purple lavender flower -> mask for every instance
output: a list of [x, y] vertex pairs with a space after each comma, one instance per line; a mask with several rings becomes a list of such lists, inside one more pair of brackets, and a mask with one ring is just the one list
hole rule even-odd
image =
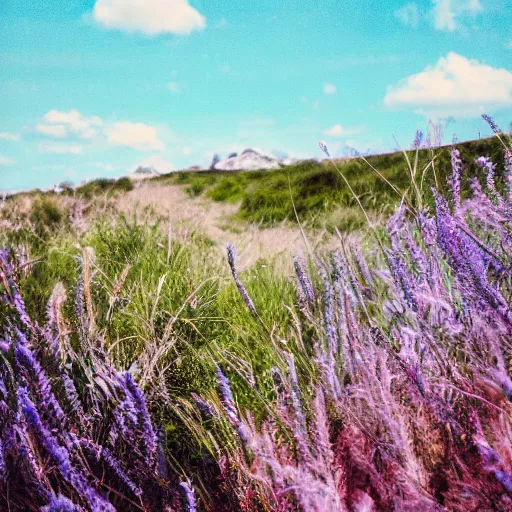
[[81, 439], [78, 441], [78, 445], [94, 455], [98, 460], [101, 459], [105, 462], [109, 470], [128, 488], [132, 491], [135, 496], [142, 496], [142, 491], [133, 481], [128, 475], [118, 459], [113, 455], [111, 451], [107, 448], [96, 445], [92, 442], [86, 439]]
[[229, 380], [222, 371], [219, 365], [216, 365], [218, 379], [221, 397], [221, 401], [229, 421], [236, 430], [244, 443], [248, 446], [250, 443], [250, 434], [245, 424], [239, 419], [236, 407]]
[[496, 165], [490, 159], [490, 158], [482, 156], [476, 159], [476, 163], [480, 166], [487, 171], [486, 183], [487, 187], [490, 193], [491, 198], [495, 200], [497, 205], [501, 210], [505, 210], [505, 204], [503, 198], [496, 188], [495, 181], [495, 175]]
[[249, 310], [252, 314], [257, 315], [257, 312], [255, 306], [246, 289], [243, 284], [239, 278], [236, 267], [236, 254], [234, 246], [228, 243], [227, 248], [228, 262], [237, 288], [244, 302]]
[[4, 442], [0, 437], [0, 482], [6, 481], [5, 480], [7, 476], [7, 468], [5, 458]]
[[415, 150], [420, 149], [423, 141], [423, 137], [424, 135], [422, 131], [423, 130], [417, 130], [415, 136], [412, 146], [412, 149]]
[[145, 446], [145, 455], [147, 463], [152, 467], [153, 467], [156, 461], [157, 443], [156, 437], [148, 410], [145, 398], [139, 387], [135, 383], [132, 376], [128, 371], [124, 375], [127, 390], [130, 392], [133, 397], [137, 412], [141, 420], [143, 434], [142, 439]]
[[202, 416], [207, 419], [214, 417], [217, 415], [215, 410], [211, 404], [205, 400], [201, 398], [198, 394], [194, 393], [190, 393], [192, 397], [196, 403], [200, 411]]
[[492, 117], [486, 114], [483, 114], [482, 117], [488, 124], [492, 130], [495, 134], [500, 134], [501, 132], [500, 128], [498, 126]]
[[506, 186], [507, 191], [507, 195], [508, 207], [512, 209], [512, 151], [506, 148], [505, 153], [505, 169], [504, 178]]
[[64, 479], [68, 481], [83, 497], [89, 504], [92, 510], [97, 510], [103, 512], [115, 512], [114, 507], [107, 501], [88, 483], [86, 478], [78, 472], [72, 467], [69, 455], [67, 449], [59, 445], [56, 440], [50, 432], [43, 424], [36, 408], [28, 396], [28, 392], [26, 388], [20, 387], [18, 390], [18, 398], [22, 412], [28, 424], [29, 429], [45, 449], [58, 468]]
[[45, 413], [53, 428], [66, 424], [64, 413], [52, 390], [51, 384], [38, 361], [36, 360], [32, 351], [22, 344], [17, 344], [15, 352], [15, 356], [17, 361], [20, 366], [26, 369], [27, 373], [26, 378], [32, 385], [33, 392], [37, 393], [40, 398], [39, 405]]
[[451, 153], [452, 174], [451, 181], [452, 196], [455, 209], [455, 211], [459, 211], [461, 204], [461, 185], [462, 163], [459, 150], [453, 149]]
[[306, 419], [303, 412], [301, 402], [301, 394], [296, 371], [294, 358], [293, 354], [286, 352], [284, 355], [288, 363], [291, 387], [291, 394], [294, 412], [295, 420], [294, 436], [296, 440], [299, 455], [302, 461], [311, 461], [311, 454], [308, 442], [308, 435]]
[[300, 289], [304, 296], [310, 304], [315, 304], [315, 296], [312, 284], [310, 278], [305, 270], [303, 265], [299, 258], [295, 257], [294, 260], [294, 266], [296, 274]]
[[319, 141], [319, 147], [324, 154], [328, 157], [330, 158], [331, 154], [330, 156], [326, 143], [323, 141]]
[[9, 260], [10, 255], [8, 249], [0, 249], [0, 280], [3, 284], [5, 289], [5, 296], [0, 298], [15, 309], [22, 323], [29, 329], [33, 329], [32, 323], [26, 311], [24, 301], [19, 291], [19, 288], [15, 278], [14, 270]]
[[463, 287], [461, 289], [465, 292], [468, 299], [473, 302], [482, 302], [498, 312], [501, 317], [507, 324], [512, 325], [512, 313], [508, 304], [498, 289], [492, 286], [487, 280], [487, 269], [489, 257], [472, 239], [463, 232], [461, 233], [456, 221], [451, 216], [446, 201], [434, 190], [437, 212], [438, 242], [440, 247], [448, 257], [451, 265]]
[[79, 512], [80, 509], [75, 506], [72, 501], [65, 497], [60, 494], [57, 496], [51, 492], [50, 502], [45, 506], [41, 507], [41, 512]]
[[188, 482], [183, 481], [179, 484], [182, 489], [186, 500], [187, 506], [187, 512], [197, 512], [196, 504], [196, 500], [194, 490]]
[[[334, 301], [334, 293], [330, 279], [325, 271], [321, 271], [323, 283], [323, 320], [324, 330], [327, 341], [329, 356], [335, 358], [339, 347], [338, 339], [335, 322]], [[334, 261], [333, 263], [336, 271], [336, 265]]]

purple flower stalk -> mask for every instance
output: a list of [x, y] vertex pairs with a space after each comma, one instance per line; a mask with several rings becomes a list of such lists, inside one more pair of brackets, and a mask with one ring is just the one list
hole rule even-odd
[[412, 146], [412, 149], [415, 150], [420, 149], [422, 145], [423, 139], [423, 134], [422, 130], [417, 130], [415, 136]]
[[18, 398], [21, 409], [31, 431], [48, 453], [58, 468], [64, 479], [68, 481], [88, 502], [92, 510], [97, 510], [103, 512], [115, 512], [114, 507], [107, 501], [88, 483], [86, 478], [78, 472], [72, 467], [68, 451], [63, 447], [59, 445], [54, 437], [43, 424], [39, 415], [33, 403], [29, 398], [26, 388], [18, 388]]
[[187, 505], [187, 512], [195, 512], [197, 511], [195, 494], [193, 489], [188, 482], [183, 481], [179, 484], [183, 491]]
[[33, 326], [31, 320], [26, 312], [25, 303], [19, 291], [19, 288], [15, 278], [14, 270], [9, 260], [9, 253], [8, 249], [0, 249], [0, 280], [3, 284], [5, 289], [5, 297], [0, 296], [0, 300], [2, 299], [8, 304], [14, 307], [22, 323], [28, 328], [32, 330]]
[[135, 383], [132, 376], [128, 371], [124, 375], [126, 384], [126, 388], [130, 393], [134, 399], [134, 401], [137, 412], [142, 424], [143, 440], [145, 447], [145, 455], [147, 463], [152, 467], [153, 467], [156, 461], [157, 443], [156, 435], [152, 425], [145, 398], [139, 387]]
[[301, 394], [296, 371], [294, 358], [293, 354], [286, 352], [284, 355], [288, 363], [291, 387], [291, 394], [296, 426], [295, 424], [294, 434], [297, 444], [298, 453], [303, 461], [311, 461], [311, 454], [308, 443], [307, 424], [302, 408], [301, 401]]
[[451, 153], [451, 157], [452, 173], [451, 182], [452, 196], [455, 209], [456, 213], [460, 209], [461, 205], [461, 185], [462, 163], [459, 150], [453, 149]]
[[50, 502], [45, 506], [41, 508], [41, 512], [79, 512], [80, 509], [75, 506], [72, 501], [65, 497], [60, 494], [57, 496], [52, 493], [50, 497]]
[[512, 151], [506, 148], [505, 153], [505, 172], [504, 177], [507, 191], [507, 195], [508, 207], [512, 209]]
[[294, 266], [298, 282], [301, 290], [304, 296], [310, 304], [315, 304], [315, 296], [312, 284], [310, 279], [299, 258], [295, 257], [294, 260]]
[[52, 390], [50, 382], [43, 371], [41, 366], [34, 356], [31, 350], [22, 344], [18, 344], [16, 348], [15, 355], [17, 361], [20, 366], [26, 369], [27, 373], [27, 380], [32, 383], [32, 388], [40, 397], [40, 401], [39, 405], [46, 414], [51, 422], [53, 428], [66, 424], [64, 413]]
[[255, 306], [246, 289], [243, 284], [239, 278], [236, 267], [236, 254], [234, 246], [228, 243], [227, 248], [228, 262], [237, 288], [244, 302], [249, 310], [252, 314], [257, 315], [257, 312]]
[[323, 141], [319, 141], [319, 147], [320, 149], [326, 156], [330, 158], [331, 155], [330, 154], [327, 147], [326, 143]]
[[248, 446], [250, 442], [250, 437], [249, 432], [245, 424], [239, 419], [236, 407], [229, 380], [224, 374], [221, 369], [220, 366], [216, 365], [218, 379], [221, 397], [221, 401], [229, 421], [236, 430], [244, 443]]
[[483, 114], [482, 117], [487, 123], [495, 134], [500, 134], [501, 130], [500, 129], [492, 117], [486, 114]]

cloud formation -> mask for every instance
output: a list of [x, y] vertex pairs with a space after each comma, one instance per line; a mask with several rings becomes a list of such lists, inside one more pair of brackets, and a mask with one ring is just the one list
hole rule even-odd
[[434, 26], [437, 30], [454, 32], [460, 25], [458, 21], [459, 17], [467, 14], [474, 15], [483, 10], [483, 7], [479, 0], [433, 0], [434, 5], [433, 9], [434, 21]]
[[67, 137], [68, 133], [67, 129], [65, 125], [53, 125], [41, 123], [36, 124], [36, 131], [44, 135], [56, 138], [63, 138]]
[[152, 35], [163, 33], [184, 34], [189, 34], [193, 31], [203, 29], [206, 25], [205, 17], [194, 8], [189, 5], [188, 0], [97, 0], [93, 9], [93, 18], [100, 24], [111, 29], [119, 29], [131, 32], [140, 32]]
[[155, 150], [160, 151], [165, 149], [164, 143], [158, 138], [157, 130], [154, 127], [141, 123], [120, 122], [115, 124], [106, 131], [108, 142], [113, 145], [119, 146], [130, 147], [137, 150]]
[[55, 110], [51, 110], [44, 115], [42, 122], [38, 123], [36, 129], [39, 133], [56, 138], [64, 138], [70, 135], [74, 135], [84, 139], [89, 139], [94, 137], [97, 133], [97, 129], [103, 125], [103, 120], [97, 116], [86, 117], [77, 110], [73, 110], [66, 112]]
[[422, 72], [409, 76], [398, 83], [389, 87], [384, 99], [385, 105], [392, 108], [403, 109], [411, 109], [420, 114], [435, 117], [470, 117], [479, 115], [483, 112], [499, 108], [512, 106], [512, 72], [502, 68], [494, 68], [475, 59], [469, 59], [451, 51], [446, 57], [442, 57], [435, 65], [426, 67]]
[[170, 162], [166, 160], [160, 155], [154, 155], [149, 157], [141, 162], [136, 168], [140, 167], [147, 168], [152, 168], [162, 174], [166, 174], [171, 172], [175, 169], [174, 165]]
[[0, 155], [0, 166], [11, 166], [16, 164], [15, 160], [12, 159], [4, 156], [2, 155]]
[[21, 138], [19, 134], [10, 132], [0, 132], [0, 140], [2, 140], [14, 142], [18, 142]]

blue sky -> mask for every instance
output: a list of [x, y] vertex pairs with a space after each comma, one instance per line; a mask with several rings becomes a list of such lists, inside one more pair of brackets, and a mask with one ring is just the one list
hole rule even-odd
[[410, 145], [416, 129], [426, 127], [430, 117], [446, 123], [445, 141], [471, 139], [491, 133], [478, 116], [484, 111], [491, 113], [502, 127], [507, 129], [512, 120], [512, 0], [393, 0], [386, 2], [363, 0], [254, 0], [245, 3], [226, 0], [1, 0], [0, 5], [0, 190], [16, 190], [36, 187], [47, 188], [65, 179], [76, 183], [99, 176], [114, 177], [131, 172], [138, 164], [149, 163], [164, 171], [208, 164], [215, 151], [223, 155], [249, 147], [284, 152], [293, 157], [321, 157], [318, 140], [325, 140], [334, 155], [346, 144], [360, 149], [389, 150], [396, 147], [394, 135], [403, 146]]

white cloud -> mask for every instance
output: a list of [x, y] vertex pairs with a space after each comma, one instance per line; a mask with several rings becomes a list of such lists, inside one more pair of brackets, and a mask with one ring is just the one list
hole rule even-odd
[[38, 123], [35, 130], [44, 135], [56, 138], [65, 138], [68, 134], [67, 127], [64, 125], [55, 124], [57, 125], [49, 125], [42, 123]]
[[506, 48], [510, 50], [512, 50], [512, 40], [511, 40], [506, 44]]
[[405, 24], [416, 28], [418, 26], [419, 18], [419, 12], [418, 7], [416, 3], [412, 2], [405, 5], [394, 13], [395, 17], [397, 18]]
[[17, 142], [19, 141], [21, 137], [19, 134], [10, 132], [0, 132], [0, 140], [10, 141], [13, 142]]
[[13, 159], [0, 155], [0, 166], [8, 166], [15, 165], [16, 163]]
[[338, 137], [354, 135], [363, 132], [363, 127], [357, 127], [347, 128], [343, 127], [339, 124], [337, 124], [328, 129], [323, 132], [332, 137]]
[[451, 32], [457, 29], [460, 25], [457, 20], [461, 16], [468, 15], [474, 15], [482, 11], [483, 7], [480, 0], [433, 0], [434, 5], [433, 9], [434, 21], [434, 27], [438, 30]]
[[139, 150], [164, 150], [164, 143], [158, 137], [157, 130], [153, 127], [140, 123], [121, 122], [114, 125], [106, 131], [109, 143], [113, 145], [129, 147]]
[[188, 156], [192, 155], [193, 153], [193, 149], [189, 147], [185, 147], [181, 149], [183, 150], [182, 151], [183, 155]]
[[471, 117], [491, 109], [512, 106], [512, 72], [502, 68], [493, 68], [474, 59], [469, 59], [451, 51], [446, 57], [442, 57], [434, 66], [427, 66], [422, 72], [409, 76], [395, 85], [389, 87], [384, 100], [385, 105], [389, 107], [412, 109], [418, 113], [438, 117], [452, 116], [457, 117]]
[[165, 174], [171, 172], [175, 169], [174, 165], [159, 155], [155, 155], [146, 159], [136, 166], [134, 170], [140, 166], [143, 167], [151, 167], [155, 169], [159, 172]]
[[62, 138], [70, 134], [76, 135], [83, 139], [89, 139], [93, 137], [97, 134], [97, 128], [102, 126], [103, 120], [97, 116], [86, 117], [77, 110], [73, 110], [66, 112], [56, 110], [52, 110], [43, 115], [43, 122], [36, 126], [37, 131], [45, 135], [57, 138]]
[[82, 147], [77, 145], [73, 145], [54, 143], [43, 143], [39, 145], [39, 150], [41, 153], [62, 154], [80, 154], [82, 151]]
[[99, 23], [108, 28], [125, 30], [129, 32], [141, 32], [152, 35], [162, 33], [189, 34], [195, 30], [203, 29], [206, 25], [205, 17], [188, 4], [188, 0], [96, 0], [93, 11], [93, 17]]
[[331, 83], [325, 83], [323, 86], [323, 92], [328, 95], [333, 95], [335, 94], [337, 89], [335, 85]]
[[434, 25], [437, 30], [446, 31], [454, 31], [456, 28], [456, 20], [455, 22], [456, 15], [452, 8], [452, 0], [434, 0], [435, 5], [433, 9], [434, 17]]
[[168, 90], [174, 93], [179, 93], [180, 91], [180, 87], [178, 83], [179, 82], [173, 81], [168, 84]]

